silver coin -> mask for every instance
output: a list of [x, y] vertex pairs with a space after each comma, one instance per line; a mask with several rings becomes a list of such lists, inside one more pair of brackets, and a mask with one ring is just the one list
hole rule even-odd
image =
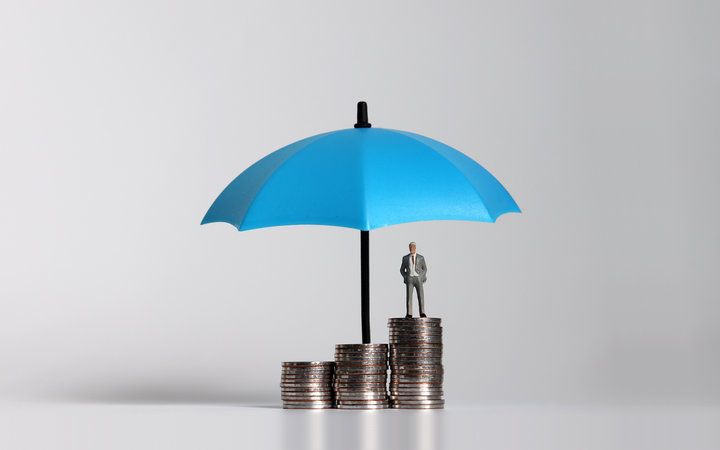
[[336, 374], [361, 373], [367, 373], [378, 372], [382, 373], [386, 372], [389, 367], [387, 363], [381, 365], [373, 364], [364, 364], [348, 365], [342, 366], [337, 368]]
[[376, 351], [350, 351], [336, 350], [334, 353], [335, 356], [349, 356], [347, 357], [357, 356], [380, 357], [386, 355], [388, 349], [383, 349]]
[[441, 318], [427, 317], [421, 317], [417, 316], [417, 317], [406, 318], [404, 317], [392, 318], [388, 318], [388, 321], [437, 321], [441, 321]]
[[299, 367], [286, 367], [282, 368], [281, 373], [330, 373], [334, 370], [334, 366], [332, 367], [314, 367], [306, 366], [308, 367], [303, 367], [297, 366]]
[[324, 383], [310, 383], [312, 384], [304, 383], [299, 384], [291, 382], [281, 382], [280, 384], [281, 388], [285, 389], [302, 390], [324, 390], [332, 388], [332, 382]]
[[331, 371], [282, 371], [280, 376], [297, 376], [320, 377], [326, 377], [331, 376], [335, 372]]
[[384, 382], [360, 383], [343, 383], [334, 383], [333, 386], [336, 389], [346, 389], [350, 390], [357, 389], [375, 389], [384, 388], [387, 384]]
[[406, 333], [415, 334], [423, 334], [427, 333], [436, 334], [442, 334], [443, 328], [440, 326], [390, 326], [388, 330], [389, 334], [402, 334]]
[[409, 340], [421, 338], [433, 338], [437, 339], [442, 340], [442, 333], [425, 333], [417, 332], [404, 331], [400, 332], [390, 332], [389, 336], [390, 340], [390, 346], [396, 342], [404, 340]]
[[293, 377], [281, 377], [281, 383], [300, 383], [329, 384], [333, 381], [332, 377], [323, 378]]
[[428, 365], [422, 366], [416, 365], [412, 366], [406, 365], [401, 366], [392, 366], [392, 374], [444, 374], [444, 369], [442, 365]]
[[387, 348], [387, 344], [336, 344], [335, 347], [337, 349], [373, 349], [377, 348], [380, 349]]
[[387, 377], [387, 369], [377, 372], [339, 372], [335, 374], [335, 380], [356, 379], [360, 381], [380, 381]]
[[282, 393], [280, 397], [284, 400], [310, 400], [314, 401], [327, 400], [332, 400], [334, 394], [330, 393]]
[[409, 368], [407, 369], [395, 369], [391, 371], [390, 375], [401, 376], [414, 376], [418, 375], [422, 376], [429, 375], [444, 375], [444, 370], [441, 368], [429, 368], [425, 369], [421, 368]]
[[395, 358], [390, 363], [390, 368], [401, 366], [442, 366], [443, 364], [441, 358]]
[[440, 327], [406, 327], [392, 327], [388, 328], [388, 332], [390, 335], [397, 334], [403, 335], [404, 334], [442, 334], [444, 328]]
[[435, 324], [409, 325], [411, 324], [388, 324], [388, 331], [390, 332], [401, 331], [406, 332], [404, 331], [415, 332], [415, 331], [422, 332], [442, 332], [443, 328], [442, 326]]
[[387, 373], [377, 375], [371, 374], [337, 374], [334, 381], [341, 382], [353, 383], [356, 382], [384, 382], [387, 378]]
[[389, 408], [396, 409], [444, 409], [444, 404], [442, 405], [398, 405], [394, 404]]
[[358, 373], [381, 372], [385, 372], [390, 366], [386, 363], [381, 364], [351, 364], [339, 366], [336, 370], [336, 373], [344, 374], [349, 373]]
[[298, 395], [281, 395], [280, 397], [283, 401], [296, 402], [308, 400], [316, 401], [321, 402], [321, 401], [330, 402], [335, 398], [331, 395], [316, 395], [312, 396]]
[[335, 388], [334, 392], [338, 393], [343, 392], [356, 392], [360, 393], [373, 392], [386, 392], [386, 386], [380, 386], [378, 387], [359, 387], [355, 388], [337, 387]]
[[399, 340], [430, 337], [441, 339], [443, 337], [442, 333], [437, 332], [433, 333], [428, 333], [417, 331], [403, 330], [401, 331], [390, 331], [389, 336], [390, 340], [389, 345], [392, 345]]
[[391, 401], [392, 404], [395, 405], [412, 406], [431, 405], [437, 406], [444, 405], [445, 401], [441, 399], [437, 400], [425, 400], [405, 401], [399, 402], [401, 401]]
[[389, 392], [390, 396], [432, 396], [438, 396], [443, 397], [444, 393], [441, 389], [435, 390], [395, 390], [391, 389]]
[[387, 367], [387, 361], [383, 359], [384, 360], [370, 360], [348, 361], [339, 361], [336, 366], [335, 371], [339, 368], [352, 367], [365, 367], [380, 366]]
[[416, 351], [439, 350], [443, 349], [443, 344], [439, 343], [395, 343], [390, 350], [390, 354], [399, 350], [402, 351], [414, 350]]
[[359, 348], [355, 349], [345, 348], [336, 348], [334, 353], [342, 355], [349, 354], [347, 355], [364, 354], [379, 354], [381, 355], [387, 352], [388, 348], [387, 346], [383, 347], [379, 347], [370, 349], [365, 349]]
[[443, 341], [441, 336], [403, 336], [398, 338], [393, 337], [391, 340], [391, 345], [398, 346], [404, 345], [409, 346], [413, 346], [421, 344], [436, 344], [441, 345]]
[[332, 365], [334, 361], [286, 361], [281, 363], [284, 366], [319, 366]]
[[377, 387], [368, 388], [370, 387], [350, 388], [336, 388], [333, 392], [340, 393], [357, 393], [361, 394], [374, 393], [387, 393], [386, 386], [381, 386]]
[[315, 410], [320, 409], [335, 409], [334, 405], [330, 404], [330, 405], [305, 406], [303, 406], [284, 405], [282, 409], [295, 410], [307, 410], [311, 409]]
[[387, 371], [387, 366], [373, 366], [365, 368], [357, 368], [345, 367], [340, 369], [335, 373], [338, 375], [364, 375], [362, 374], [370, 375], [385, 374]]
[[307, 403], [283, 402], [283, 408], [288, 409], [330, 409], [334, 407], [334, 402], [329, 402]]
[[416, 375], [412, 376], [402, 375], [394, 376], [390, 379], [390, 384], [397, 383], [413, 383], [426, 382], [443, 383], [443, 375]]
[[390, 406], [390, 402], [388, 401], [384, 403], [378, 403], [372, 404], [368, 403], [362, 404], [336, 404], [336, 409], [388, 409]]
[[320, 395], [328, 396], [332, 396], [336, 390], [331, 389], [315, 390], [305, 390], [285, 389], [281, 389], [281, 395], [307, 396], [322, 396]]
[[387, 393], [383, 391], [384, 392], [338, 392], [336, 399], [340, 401], [349, 400], [374, 400], [387, 399]]
[[376, 400], [339, 400], [335, 402], [339, 406], [344, 406], [349, 405], [347, 406], [358, 405], [388, 405], [390, 400], [384, 399], [378, 399]]
[[[435, 330], [433, 331], [412, 329], [414, 330], [406, 329], [394, 329], [389, 331], [389, 338], [394, 339], [408, 337], [422, 337], [427, 336], [438, 337], [442, 337], [443, 334], [441, 330]], [[389, 345], [392, 345], [392, 342], [389, 342]]]
[[280, 381], [286, 383], [292, 383], [296, 382], [307, 383], [315, 383], [320, 384], [324, 383], [328, 384], [333, 381], [333, 377], [326, 377], [322, 378], [316, 377], [294, 377], [290, 376], [288, 377], [281, 377]]
[[380, 361], [380, 362], [388, 360], [388, 355], [376, 356], [361, 355], [355, 356], [340, 356], [336, 355], [336, 363], [350, 362], [361, 361]]
[[334, 353], [335, 357], [371, 357], [369, 358], [378, 357], [383, 357], [387, 355], [387, 349], [383, 349], [382, 351], [337, 351]]
[[284, 386], [281, 390], [281, 395], [294, 395], [301, 396], [306, 395], [310, 396], [321, 395], [331, 395], [334, 391], [331, 389], [322, 389], [300, 390], [295, 390], [292, 388], [284, 388]]
[[387, 351], [389, 344], [385, 344], [381, 347], [365, 348], [335, 348], [335, 354], [373, 354], [378, 353], [376, 354], [381, 354]]
[[409, 346], [397, 347], [391, 350], [389, 357], [392, 358], [393, 356], [404, 355], [411, 355], [420, 354], [418, 355], [428, 354], [432, 355], [434, 354], [441, 355], [443, 350], [442, 346], [432, 347], [426, 345], [421, 346]]
[[333, 366], [305, 366], [283, 367], [282, 370], [283, 373], [331, 373], [334, 368], [334, 363]]
[[284, 379], [279, 381], [281, 385], [294, 386], [321, 386], [319, 387], [326, 386], [330, 386], [334, 380], [329, 379], [320, 381], [316, 380], [294, 379], [288, 380], [289, 379]]
[[291, 372], [281, 372], [280, 375], [286, 377], [331, 377], [334, 372], [323, 372], [301, 371], [295, 371]]
[[322, 404], [326, 405], [329, 404], [333, 404], [333, 401], [330, 399], [326, 400], [283, 400], [283, 404], [288, 404], [301, 406], [306, 405], [313, 405]]
[[361, 358], [351, 359], [338, 359], [337, 366], [359, 365], [363, 365], [367, 364], [372, 365], [387, 365], [389, 358]]
[[281, 382], [294, 383], [296, 382], [301, 383], [314, 383], [319, 384], [326, 383], [330, 383], [333, 381], [333, 377], [303, 377], [285, 376], [280, 379]]
[[425, 361], [432, 363], [440, 364], [442, 361], [442, 356], [440, 355], [422, 354], [424, 355], [400, 355], [392, 357], [389, 362], [391, 364], [398, 362], [406, 361], [410, 362]]

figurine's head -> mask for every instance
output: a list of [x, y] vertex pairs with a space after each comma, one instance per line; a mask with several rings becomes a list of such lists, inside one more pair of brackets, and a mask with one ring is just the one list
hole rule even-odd
[[410, 242], [409, 247], [409, 249], [411, 254], [415, 254], [416, 252], [416, 243], [414, 242]]

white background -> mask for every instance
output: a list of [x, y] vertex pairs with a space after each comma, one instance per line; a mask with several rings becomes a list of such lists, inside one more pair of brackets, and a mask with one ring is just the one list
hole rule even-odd
[[273, 2], [146, 1], [2, 2], [0, 15], [0, 399], [169, 402], [278, 402], [281, 360], [332, 359], [334, 344], [360, 342], [359, 231], [344, 228], [297, 226], [238, 232], [228, 224], [198, 225], [213, 200], [237, 174], [268, 153], [306, 136], [353, 126], [357, 100], [366, 100], [373, 126], [417, 132], [449, 144], [477, 160], [506, 186], [524, 213], [503, 215], [497, 223], [429, 222], [392, 226], [371, 232], [371, 297], [373, 341], [387, 343], [386, 318], [404, 315], [404, 287], [397, 269], [411, 239], [427, 260], [426, 304], [429, 315], [444, 318], [446, 397], [449, 403], [717, 403], [720, 399], [720, 342], [718, 188], [720, 96], [719, 5], [713, 1]]

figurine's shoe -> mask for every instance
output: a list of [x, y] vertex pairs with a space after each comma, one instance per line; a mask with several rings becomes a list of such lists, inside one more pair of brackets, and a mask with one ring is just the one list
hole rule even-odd
[[405, 319], [409, 319], [412, 318], [412, 315], [408, 314], [405, 316]]
[[427, 317], [426, 314], [422, 313], [420, 315], [421, 318], [425, 318]]

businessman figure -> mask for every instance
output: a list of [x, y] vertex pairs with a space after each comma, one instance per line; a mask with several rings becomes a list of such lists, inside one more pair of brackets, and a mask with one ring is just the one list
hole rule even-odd
[[420, 317], [426, 317], [424, 309], [424, 301], [423, 284], [427, 279], [426, 275], [427, 269], [424, 257], [416, 252], [416, 242], [410, 242], [409, 247], [410, 253], [403, 257], [400, 272], [406, 285], [406, 301], [407, 313], [405, 318], [412, 318], [412, 302], [413, 288], [416, 288], [419, 305]]

